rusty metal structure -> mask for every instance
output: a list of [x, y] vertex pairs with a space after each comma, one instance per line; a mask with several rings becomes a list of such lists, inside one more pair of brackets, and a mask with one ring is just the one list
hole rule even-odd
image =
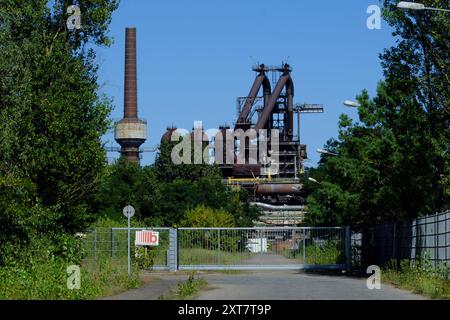
[[[251, 152], [259, 147], [258, 142], [245, 142], [244, 146], [237, 147], [235, 143], [226, 145], [231, 131], [226, 127], [220, 127], [220, 135], [215, 139], [216, 151], [220, 150], [220, 167], [224, 176], [224, 182], [228, 185], [249, 190], [253, 196], [253, 204], [261, 208], [265, 214], [267, 222], [276, 215], [275, 222], [266, 224], [289, 225], [302, 223], [301, 222], [306, 195], [299, 179], [303, 171], [303, 162], [307, 158], [306, 145], [300, 143], [300, 115], [304, 113], [323, 113], [323, 106], [316, 104], [294, 104], [294, 83], [291, 76], [292, 68], [286, 62], [279, 66], [268, 66], [261, 64], [251, 68], [257, 74], [247, 97], [237, 97], [237, 108], [238, 114], [234, 129], [246, 131], [253, 129], [258, 135], [261, 130], [267, 130], [267, 140], [269, 147], [276, 142], [278, 149], [276, 156], [278, 170], [274, 172], [268, 172], [264, 170], [264, 159], [260, 159], [259, 152], [256, 163], [250, 159]], [[242, 153], [246, 163], [238, 163], [236, 159], [238, 153]], [[277, 142], [271, 135], [271, 129], [278, 129]], [[230, 153], [234, 155], [234, 161], [230, 163]], [[294, 123], [297, 119], [297, 127], [295, 132]], [[269, 73], [273, 82], [269, 81]], [[272, 157], [275, 151], [271, 152]], [[283, 217], [288, 217], [285, 221]]]
[[139, 147], [147, 140], [147, 121], [139, 119], [138, 115], [137, 90], [137, 65], [136, 42], [136, 28], [126, 28], [125, 66], [124, 79], [124, 115], [123, 119], [115, 123], [115, 139], [121, 147], [120, 150], [121, 156], [134, 163], [140, 164], [140, 153], [143, 152]]

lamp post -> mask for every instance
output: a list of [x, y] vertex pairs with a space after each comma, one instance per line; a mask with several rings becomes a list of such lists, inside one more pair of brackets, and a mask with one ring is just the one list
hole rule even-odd
[[426, 10], [437, 11], [446, 12], [450, 12], [450, 10], [449, 9], [435, 8], [431, 7], [427, 7], [423, 4], [422, 3], [418, 3], [402, 1], [397, 4], [397, 8], [404, 11], [411, 10], [419, 11]]

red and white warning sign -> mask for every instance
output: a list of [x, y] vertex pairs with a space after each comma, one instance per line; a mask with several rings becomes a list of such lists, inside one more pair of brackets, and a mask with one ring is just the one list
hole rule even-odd
[[141, 231], [136, 231], [135, 244], [137, 246], [158, 246], [159, 244], [159, 232], [148, 230], [145, 230]]

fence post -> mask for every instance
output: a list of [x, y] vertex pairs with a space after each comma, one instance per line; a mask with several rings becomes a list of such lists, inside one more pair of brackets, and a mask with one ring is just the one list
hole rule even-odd
[[96, 262], [97, 256], [97, 228], [94, 228], [94, 241], [93, 245], [94, 249], [93, 247], [94, 253], [94, 259]]
[[394, 221], [393, 225], [392, 246], [393, 244], [392, 251], [392, 258], [396, 260], [397, 262], [396, 252], [396, 242], [397, 240], [396, 235], [397, 225]]
[[433, 266], [436, 267], [440, 261], [439, 252], [439, 214], [435, 214], [435, 227], [434, 225], [435, 241], [434, 246], [435, 252], [434, 256], [435, 260], [433, 260]]
[[345, 259], [346, 269], [347, 271], [351, 271], [351, 237], [350, 226], [346, 226], [345, 229]]
[[218, 229], [218, 263], [220, 266], [220, 252], [221, 248], [220, 243], [220, 229]]
[[114, 257], [115, 255], [115, 244], [114, 240], [115, 242], [114, 235], [114, 230], [115, 229], [111, 228], [111, 257]]
[[170, 229], [169, 230], [169, 246], [168, 259], [168, 263], [169, 271], [174, 272], [178, 270], [178, 240], [178, 230], [173, 228], [172, 228]]
[[303, 229], [303, 262], [304, 264], [308, 263], [306, 261], [306, 240], [307, 234], [306, 229]]

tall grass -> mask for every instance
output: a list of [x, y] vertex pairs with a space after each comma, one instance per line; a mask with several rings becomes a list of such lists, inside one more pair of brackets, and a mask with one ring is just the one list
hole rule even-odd
[[306, 245], [305, 254], [302, 247], [296, 250], [283, 250], [282, 254], [288, 258], [297, 260], [301, 263], [318, 265], [337, 264], [341, 261], [341, 251], [339, 248], [339, 241], [328, 240], [322, 244], [310, 244]]
[[28, 266], [14, 266], [0, 267], [0, 299], [5, 300], [9, 299], [14, 300], [72, 300], [93, 299], [138, 286], [139, 280], [136, 272], [130, 278], [126, 271], [111, 260], [107, 259], [99, 261], [95, 270], [85, 266], [81, 266], [81, 285], [80, 289], [69, 290], [67, 286], [67, 267], [71, 264], [61, 259], [40, 260]]
[[186, 282], [179, 283], [177, 289], [170, 292], [162, 295], [158, 298], [161, 300], [182, 300], [193, 299], [198, 293], [202, 288], [206, 287], [207, 281], [199, 277], [195, 277], [195, 272], [192, 272]]
[[223, 251], [211, 250], [200, 248], [184, 248], [179, 251], [179, 265], [205, 265], [218, 264], [218, 263], [226, 265], [239, 264], [242, 260], [250, 258], [252, 255], [249, 251], [241, 252], [231, 252]]
[[383, 280], [393, 284], [398, 287], [412, 291], [416, 293], [425, 295], [432, 298], [446, 299], [450, 299], [450, 281], [448, 278], [450, 269], [447, 263], [439, 263], [434, 267], [428, 254], [426, 254], [416, 261], [403, 260], [399, 263], [395, 260], [391, 260], [387, 265], [382, 274]]

